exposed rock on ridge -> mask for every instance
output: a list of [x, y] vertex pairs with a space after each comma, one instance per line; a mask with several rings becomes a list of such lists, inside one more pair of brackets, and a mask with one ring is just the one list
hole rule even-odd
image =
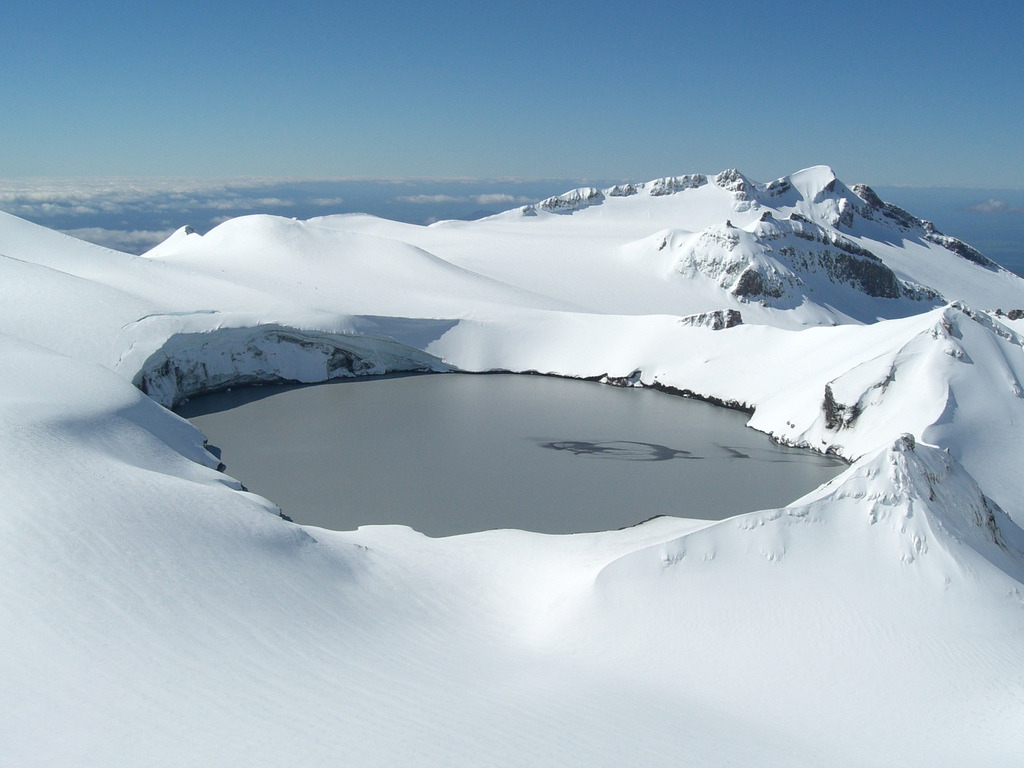
[[860, 197], [864, 204], [859, 207], [858, 213], [866, 219], [882, 222], [906, 231], [918, 231], [925, 240], [939, 245], [961, 257], [981, 266], [991, 269], [998, 269], [998, 265], [983, 255], [976, 249], [956, 238], [945, 235], [936, 229], [932, 222], [915, 217], [899, 206], [882, 201], [874, 191], [866, 185], [855, 185], [852, 190]]
[[934, 302], [941, 297], [931, 291], [902, 281], [874, 254], [832, 231], [815, 224], [799, 214], [792, 214], [789, 220], [778, 221], [767, 212], [751, 228], [741, 229], [728, 224], [704, 229], [693, 241], [678, 243], [681, 251], [674, 269], [684, 275], [699, 275], [711, 279], [737, 297], [768, 301], [794, 296], [816, 278], [848, 287], [872, 297], [889, 299], [908, 298], [918, 301]]
[[711, 330], [722, 330], [742, 325], [742, 316], [738, 310], [730, 309], [725, 309], [691, 315], [679, 319], [680, 324], [686, 326], [707, 328]]

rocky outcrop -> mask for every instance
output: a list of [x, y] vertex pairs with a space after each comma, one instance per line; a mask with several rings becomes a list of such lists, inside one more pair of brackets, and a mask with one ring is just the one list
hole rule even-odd
[[733, 309], [724, 309], [690, 315], [680, 319], [679, 324], [686, 326], [707, 328], [711, 330], [722, 330], [734, 327], [742, 324], [742, 317], [740, 311]]
[[825, 418], [825, 428], [829, 430], [837, 430], [852, 427], [862, 411], [860, 403], [848, 404], [839, 403], [836, 399], [831, 384], [826, 384], [821, 408]]
[[603, 201], [604, 195], [600, 190], [590, 187], [585, 187], [543, 200], [538, 205], [541, 209], [554, 212], [571, 212], [597, 204]]
[[579, 188], [518, 209], [522, 215], [533, 216], [542, 211], [557, 213], [571, 213], [601, 203], [608, 198], [620, 198], [644, 194], [654, 197], [661, 197], [700, 187], [707, 183], [707, 177], [702, 174], [689, 174], [678, 176], [670, 176], [639, 183], [617, 184], [603, 190], [591, 187]]
[[535, 216], [541, 211], [564, 214], [570, 214], [574, 212], [603, 202], [605, 198], [605, 193], [598, 189], [591, 187], [582, 187], [559, 195], [550, 197], [538, 203], [523, 206], [518, 209], [521, 214], [527, 216]]
[[749, 200], [753, 198], [754, 190], [754, 186], [740, 173], [735, 169], [728, 169], [719, 173], [714, 180], [716, 185], [734, 194], [738, 200]]
[[702, 174], [689, 174], [689, 175], [665, 177], [647, 182], [639, 186], [653, 196], [664, 196], [690, 189], [695, 189], [707, 183], [707, 178]]
[[925, 232], [924, 238], [949, 250], [962, 258], [989, 269], [997, 269], [998, 265], [986, 257], [975, 248], [954, 237], [948, 236], [936, 230], [930, 221], [921, 221]]

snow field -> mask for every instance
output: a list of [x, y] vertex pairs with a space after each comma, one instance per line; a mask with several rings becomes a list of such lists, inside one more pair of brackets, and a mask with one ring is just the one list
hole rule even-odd
[[[621, 765], [625, 764], [1010, 766], [1024, 753], [1024, 543], [1021, 324], [986, 312], [1024, 306], [1024, 282], [928, 240], [928, 230], [815, 168], [760, 186], [731, 171], [566, 196], [477, 222], [446, 222], [423, 229], [355, 215], [304, 222], [245, 216], [202, 236], [181, 231], [143, 258], [109, 252], [0, 214], [0, 763], [15, 765], [350, 764]], [[280, 379], [310, 381], [369, 372], [448, 368], [543, 372], [660, 385], [752, 408], [751, 425], [787, 442], [836, 451], [856, 462], [841, 477], [791, 504], [714, 523], [663, 517], [624, 531], [557, 537], [509, 530], [432, 540], [407, 528], [379, 526], [338, 533], [288, 524], [273, 505], [218, 471], [197, 430], [159, 405], [206, 388]], [[782, 221], [794, 213], [872, 253], [898, 277], [935, 291], [936, 300], [880, 299], [798, 270], [797, 301], [738, 296], [705, 275], [684, 276], [657, 248], [667, 238], [685, 248], [699, 232], [728, 225], [751, 233], [766, 210]], [[719, 331], [679, 323], [687, 314], [740, 310], [745, 324]], [[765, 267], [745, 250], [736, 263]]]

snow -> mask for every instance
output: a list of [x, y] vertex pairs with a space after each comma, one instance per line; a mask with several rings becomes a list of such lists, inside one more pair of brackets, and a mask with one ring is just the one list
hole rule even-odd
[[[1024, 750], [1019, 724], [1024, 716], [1024, 439], [1024, 322], [1004, 313], [1024, 306], [1024, 281], [1003, 270], [964, 257], [912, 216], [897, 220], [818, 166], [763, 185], [731, 171], [572, 192], [479, 221], [416, 227], [359, 215], [296, 221], [260, 215], [231, 220], [202, 236], [183, 228], [142, 258], [101, 249], [0, 213], [0, 649], [0, 762], [13, 765], [350, 764], [622, 765], [635, 762], [731, 765], [1014, 765]], [[534, 371], [664, 388], [749, 408], [750, 425], [789, 443], [839, 453], [854, 462], [840, 477], [789, 505], [716, 522], [663, 517], [623, 531], [558, 537], [505, 529], [438, 540], [391, 525], [336, 532], [294, 525], [222, 472], [195, 428], [162, 407], [203, 390], [268, 381], [312, 381], [388, 370]], [[821, 266], [820, 254], [835, 250], [884, 266], [907, 291], [889, 299]], [[751, 266], [780, 279], [784, 296], [736, 295], [736, 277]], [[704, 248], [710, 232], [737, 242], [731, 250]], [[779, 247], [805, 248], [796, 262]]]

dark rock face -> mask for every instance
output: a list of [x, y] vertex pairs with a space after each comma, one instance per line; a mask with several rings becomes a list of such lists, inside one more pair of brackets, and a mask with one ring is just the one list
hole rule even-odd
[[691, 315], [682, 318], [679, 322], [683, 325], [695, 327], [703, 327], [713, 330], [722, 330], [734, 327], [742, 324], [742, 317], [740, 311], [733, 309], [725, 309]]
[[740, 275], [732, 289], [733, 295], [742, 298], [755, 298], [761, 296], [780, 298], [785, 294], [782, 286], [776, 283], [769, 282], [759, 271], [752, 267], [748, 267]]
[[611, 376], [606, 374], [596, 379], [599, 382], [619, 387], [632, 387], [643, 386], [641, 381], [642, 373], [641, 369], [636, 369], [626, 376], [622, 377]]
[[730, 221], [702, 232], [692, 255], [686, 254], [678, 263], [678, 271], [694, 270], [709, 277], [738, 298], [772, 304], [772, 300], [795, 296], [823, 278], [834, 285], [847, 287], [872, 298], [891, 299], [907, 298], [916, 301], [936, 301], [942, 298], [935, 292], [918, 285], [902, 281], [876, 254], [835, 230], [822, 226], [795, 211], [783, 220], [777, 219], [770, 210], [764, 211], [753, 228], [736, 228]]
[[[884, 298], [898, 298], [902, 295], [901, 284], [892, 271], [879, 261], [872, 261], [841, 252], [835, 254], [832, 263], [825, 268], [838, 280], [850, 283], [869, 296]], [[827, 256], [833, 256], [832, 252], [827, 251], [822, 254], [823, 260], [827, 260]]]
[[860, 409], [858, 405], [846, 405], [838, 403], [834, 396], [831, 386], [826, 383], [822, 407], [825, 418], [826, 429], [835, 430], [851, 426], [860, 415]]
[[912, 229], [922, 226], [922, 222], [898, 206], [882, 201], [869, 186], [857, 184], [851, 190], [867, 204], [861, 212], [866, 218], [878, 221], [877, 215], [887, 219], [889, 223], [904, 229]]
[[790, 218], [795, 221], [806, 223], [812, 226], [813, 230], [804, 229], [798, 226], [793, 226], [793, 234], [802, 239], [834, 246], [845, 253], [866, 258], [881, 263], [880, 259], [872, 252], [837, 234], [817, 226], [798, 214], [791, 214]]
[[852, 191], [856, 194], [873, 210], [881, 210], [885, 205], [881, 199], [877, 195], [869, 186], [861, 184], [856, 184], [852, 187]]
[[358, 336], [315, 332], [277, 326], [264, 326], [252, 328], [224, 328], [208, 332], [175, 334], [153, 353], [133, 379], [135, 386], [161, 404], [172, 407], [189, 397], [234, 387], [286, 383], [307, 383], [337, 378], [402, 371], [449, 370], [448, 366], [413, 348], [388, 340], [378, 339], [370, 342]]
[[923, 295], [920, 290], [903, 284], [890, 269], [872, 254], [824, 248], [808, 252], [800, 252], [790, 247], [781, 247], [778, 254], [787, 258], [795, 268], [806, 271], [821, 271], [834, 283], [847, 284], [871, 297], [896, 299], [902, 296], [925, 300], [932, 297]]

